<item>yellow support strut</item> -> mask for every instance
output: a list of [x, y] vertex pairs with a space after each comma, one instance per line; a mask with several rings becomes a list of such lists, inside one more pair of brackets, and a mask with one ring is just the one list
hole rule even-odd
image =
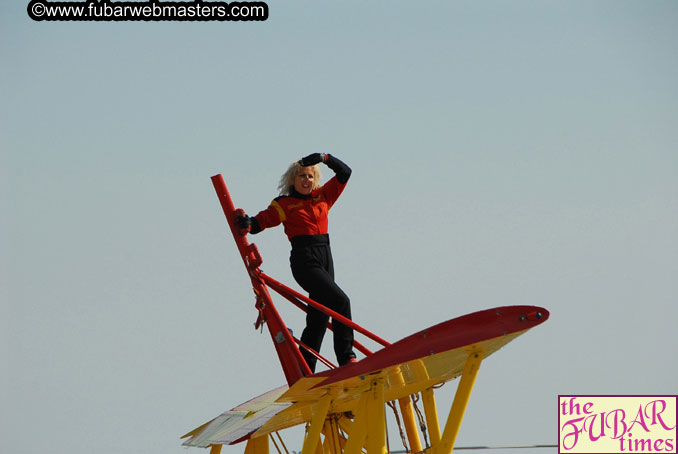
[[323, 450], [324, 454], [341, 454], [342, 451], [339, 432], [336, 418], [330, 417], [326, 419], [324, 427], [322, 432], [325, 438], [323, 445]]
[[439, 445], [433, 450], [434, 454], [451, 454], [453, 449], [470, 396], [482, 359], [482, 355], [479, 351], [470, 354], [466, 362], [445, 427]]
[[432, 446], [436, 446], [440, 441], [441, 437], [436, 404], [433, 388], [429, 388], [421, 392], [423, 401], [426, 420], [429, 431], [430, 442]]
[[398, 400], [410, 446], [410, 452], [416, 453], [422, 451], [422, 447], [415, 419], [411, 396], [398, 399]]
[[372, 388], [368, 391], [367, 410], [368, 419], [367, 424], [367, 454], [386, 454], [385, 414], [384, 385], [383, 381], [379, 380], [372, 381]]
[[269, 440], [268, 436], [263, 436], [265, 437], [251, 438], [247, 441], [245, 450], [245, 454], [269, 454]]
[[365, 391], [361, 395], [355, 411], [355, 417], [350, 427], [350, 431], [348, 433], [348, 439], [344, 448], [344, 454], [359, 454], [361, 451], [367, 435], [367, 423], [369, 415], [367, 413], [367, 402], [369, 398], [369, 391]]
[[[407, 396], [398, 399], [399, 408], [402, 415], [410, 447], [410, 452], [420, 452], [422, 448], [413, 408], [411, 396]], [[397, 369], [390, 377], [394, 385], [405, 387], [405, 381], [401, 370]]]
[[302, 447], [302, 454], [314, 454], [318, 445], [320, 434], [327, 416], [331, 401], [331, 396], [328, 394], [321, 398], [314, 409], [312, 418], [311, 419], [311, 423]]

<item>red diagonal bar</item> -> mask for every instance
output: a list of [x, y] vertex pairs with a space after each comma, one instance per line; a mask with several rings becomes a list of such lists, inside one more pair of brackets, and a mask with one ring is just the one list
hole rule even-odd
[[[303, 303], [291, 293], [284, 289], [271, 286], [272, 289], [289, 301], [298, 308], [303, 311], [307, 313], [307, 306]], [[355, 348], [366, 356], [370, 356], [373, 352], [367, 348], [362, 344], [358, 341], [354, 339], [353, 344]], [[333, 331], [332, 323], [328, 323], [328, 328]]]
[[305, 344], [295, 337], [293, 337], [294, 341], [301, 347], [307, 351], [313, 356], [322, 362], [326, 366], [330, 369], [335, 369], [338, 367], [332, 363], [313, 349], [309, 347]]
[[279, 293], [287, 292], [300, 300], [331, 317], [335, 320], [344, 324], [350, 327], [369, 338], [385, 347], [390, 345], [390, 343], [357, 324], [351, 320], [309, 298], [288, 287], [262, 272], [259, 274], [263, 280], [272, 288]]

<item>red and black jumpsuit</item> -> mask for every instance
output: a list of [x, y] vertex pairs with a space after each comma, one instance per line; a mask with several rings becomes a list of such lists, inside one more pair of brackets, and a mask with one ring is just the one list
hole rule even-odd
[[[298, 284], [309, 293], [310, 298], [351, 320], [350, 299], [334, 281], [334, 270], [328, 231], [328, 212], [342, 193], [351, 174], [351, 170], [345, 163], [328, 154], [325, 163], [336, 175], [324, 185], [314, 190], [308, 195], [302, 195], [291, 187], [289, 195], [279, 197], [273, 200], [267, 209], [257, 214], [252, 220], [251, 233], [255, 234], [267, 228], [276, 226], [282, 223], [292, 246], [290, 261], [292, 273]], [[319, 353], [329, 319], [327, 315], [309, 306], [306, 319], [306, 326], [302, 334], [301, 341]], [[333, 320], [334, 349], [339, 365], [343, 365], [356, 356], [352, 350], [354, 337], [352, 328]], [[300, 349], [311, 370], [315, 372], [316, 358], [305, 350]]]

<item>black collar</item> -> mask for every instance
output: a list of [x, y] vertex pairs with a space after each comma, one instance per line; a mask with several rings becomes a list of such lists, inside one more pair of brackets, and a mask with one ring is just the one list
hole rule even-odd
[[313, 193], [306, 195], [300, 193], [293, 187], [291, 187], [290, 190], [289, 196], [294, 198], [306, 200], [311, 198], [312, 194]]

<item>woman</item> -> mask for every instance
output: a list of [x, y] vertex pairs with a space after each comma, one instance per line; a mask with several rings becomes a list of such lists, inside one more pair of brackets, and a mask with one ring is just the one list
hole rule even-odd
[[[250, 227], [250, 233], [256, 234], [267, 228], [273, 227], [282, 223], [292, 246], [290, 261], [292, 273], [298, 284], [309, 293], [310, 298], [350, 319], [351, 315], [349, 298], [334, 281], [334, 271], [328, 232], [328, 212], [341, 194], [351, 174], [351, 169], [337, 158], [328, 154], [313, 153], [290, 165], [279, 184], [280, 196], [273, 200], [267, 209], [252, 217], [245, 216], [238, 219], [240, 228]], [[300, 341], [319, 353], [329, 319], [327, 315], [309, 306], [307, 311], [306, 324]], [[334, 350], [340, 366], [357, 360], [353, 349], [353, 329], [333, 320]], [[320, 175], [319, 163], [324, 163], [335, 172], [335, 176], [323, 186], [319, 185]], [[316, 358], [302, 347], [302, 354], [311, 370], [315, 372]]]

